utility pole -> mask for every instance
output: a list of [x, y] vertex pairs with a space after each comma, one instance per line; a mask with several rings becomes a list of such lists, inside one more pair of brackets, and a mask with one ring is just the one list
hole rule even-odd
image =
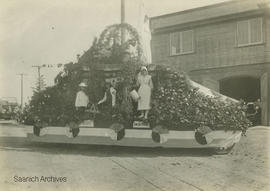
[[[125, 0], [121, 0], [121, 24], [125, 23]], [[121, 44], [123, 45], [125, 41], [125, 30], [122, 26], [121, 31]]]
[[21, 111], [23, 108], [23, 79], [26, 74], [22, 73], [16, 75], [20, 75], [21, 79]]
[[38, 91], [43, 90], [41, 89], [45, 87], [44, 80], [42, 77], [43, 77], [41, 74], [41, 68], [49, 68], [56, 67], [58, 68], [63, 66], [63, 64], [61, 63], [56, 64], [58, 65], [50, 65], [52, 64], [48, 65], [45, 64], [41, 65], [34, 65], [31, 67], [37, 68], [38, 74]]

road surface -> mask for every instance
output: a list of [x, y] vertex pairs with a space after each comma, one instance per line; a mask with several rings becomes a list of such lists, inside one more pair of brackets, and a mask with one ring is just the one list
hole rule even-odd
[[[0, 190], [10, 191], [23, 190], [35, 191], [56, 190], [67, 190], [114, 191], [173, 191], [226, 190], [230, 191], [249, 190], [270, 190], [270, 185], [269, 181], [270, 173], [269, 169], [270, 165], [269, 159], [270, 153], [269, 145], [270, 127], [256, 127], [248, 130], [246, 137], [242, 137], [240, 142], [234, 148], [230, 154], [226, 155], [213, 155], [208, 150], [188, 149], [135, 148], [102, 146], [76, 145], [50, 144], [30, 144], [20, 140], [14, 142], [0, 140]], [[27, 182], [18, 181], [27, 177], [36, 177], [40, 180], [31, 182], [28, 178]], [[61, 182], [50, 182], [52, 176], [67, 181]], [[47, 177], [47, 182], [43, 182], [45, 177]], [[7, 125], [2, 123], [2, 127]]]

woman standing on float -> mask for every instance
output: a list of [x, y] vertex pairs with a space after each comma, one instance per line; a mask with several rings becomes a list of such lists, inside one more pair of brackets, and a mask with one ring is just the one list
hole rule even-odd
[[153, 88], [153, 85], [151, 77], [148, 73], [147, 69], [144, 65], [141, 69], [141, 70], [138, 75], [137, 81], [137, 85], [139, 85], [139, 88], [138, 93], [140, 97], [138, 101], [138, 109], [141, 113], [142, 114], [138, 117], [146, 119], [148, 118], [148, 114], [151, 107], [150, 105], [151, 97], [151, 92]]

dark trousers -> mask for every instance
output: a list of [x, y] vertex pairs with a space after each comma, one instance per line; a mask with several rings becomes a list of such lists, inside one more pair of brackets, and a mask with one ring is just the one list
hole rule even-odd
[[85, 118], [85, 113], [86, 107], [78, 107], [77, 110], [77, 115], [78, 117], [82, 122]]

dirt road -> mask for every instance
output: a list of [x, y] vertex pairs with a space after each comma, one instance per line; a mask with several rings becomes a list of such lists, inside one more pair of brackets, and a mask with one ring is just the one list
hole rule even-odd
[[[15, 143], [5, 142], [1, 141], [0, 148], [0, 190], [10, 191], [21, 190], [66, 190], [131, 191], [149, 191], [156, 190], [158, 191], [221, 190], [237, 191], [242, 190], [270, 190], [270, 164], [269, 160], [270, 152], [269, 142], [270, 134], [270, 127], [258, 127], [250, 129], [247, 133], [247, 137], [242, 137], [241, 141], [235, 147], [229, 155], [212, 155], [208, 150], [186, 149], [158, 149], [135, 148], [74, 145], [44, 144], [36, 145], [19, 142]], [[31, 177], [29, 176], [44, 177], [65, 177], [66, 181], [61, 183], [51, 182], [18, 182], [18, 177]]]

